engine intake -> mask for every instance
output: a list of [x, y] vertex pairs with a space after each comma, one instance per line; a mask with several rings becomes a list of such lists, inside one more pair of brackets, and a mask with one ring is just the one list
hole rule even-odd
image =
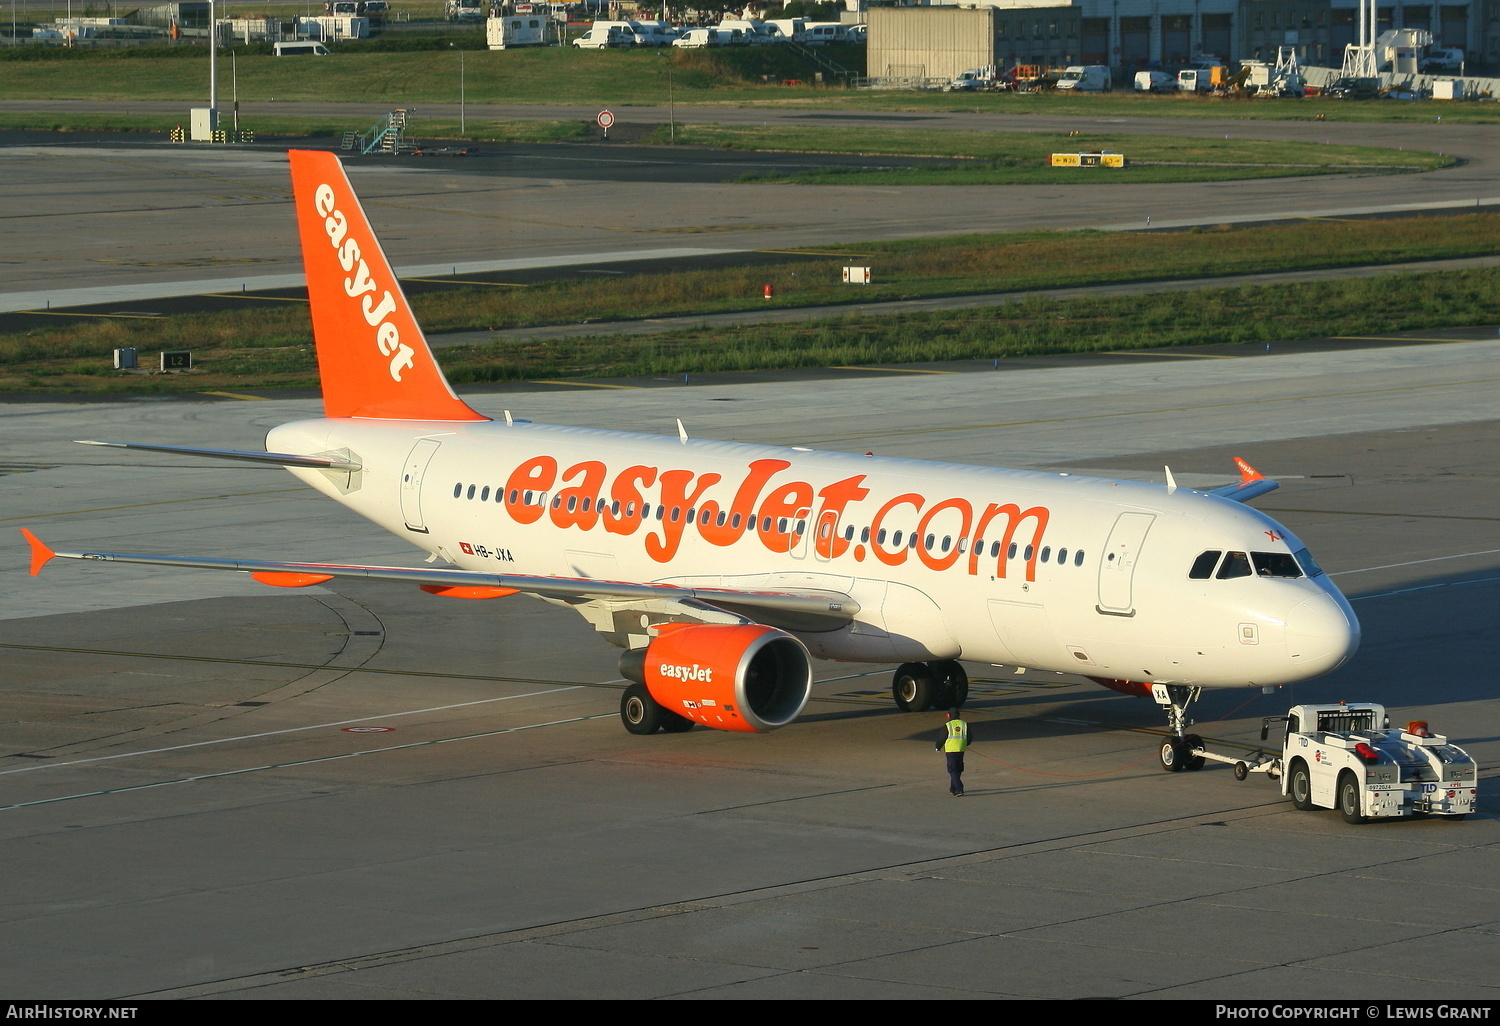
[[668, 624], [646, 648], [625, 653], [620, 660], [621, 676], [642, 684], [663, 708], [698, 723], [715, 729], [759, 732], [775, 729], [793, 721], [802, 712], [811, 694], [812, 674], [810, 654], [798, 639], [780, 630], [762, 625]]

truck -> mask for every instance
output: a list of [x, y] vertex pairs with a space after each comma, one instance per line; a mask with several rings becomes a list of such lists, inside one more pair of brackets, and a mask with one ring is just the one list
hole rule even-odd
[[484, 20], [487, 16], [487, 9], [481, 5], [481, 0], [446, 0], [445, 7], [445, 18], [450, 22], [463, 22], [472, 23]]
[[1000, 81], [994, 66], [988, 66], [983, 68], [966, 69], [943, 86], [943, 92], [964, 91], [985, 91], [1000, 88]]
[[1112, 76], [1109, 68], [1101, 65], [1091, 66], [1067, 66], [1058, 79], [1056, 86], [1057, 90], [1093, 91], [1106, 92], [1112, 90]]
[[491, 17], [486, 20], [487, 47], [491, 50], [499, 50], [529, 46], [543, 46], [552, 44], [555, 40], [551, 20], [542, 15]]
[[1268, 740], [1273, 722], [1285, 722], [1280, 755], [1272, 758], [1259, 751], [1252, 762], [1209, 752], [1195, 735], [1177, 759], [1175, 768], [1198, 768], [1204, 758], [1233, 764], [1235, 777], [1242, 781], [1253, 771], [1279, 779], [1281, 792], [1298, 810], [1337, 808], [1347, 823], [1358, 824], [1369, 819], [1437, 815], [1459, 820], [1475, 810], [1477, 799], [1477, 766], [1469, 754], [1442, 735], [1431, 732], [1426, 721], [1414, 719], [1403, 728], [1391, 728], [1385, 708], [1378, 703], [1336, 703], [1294, 705], [1285, 716], [1264, 719], [1260, 739]]

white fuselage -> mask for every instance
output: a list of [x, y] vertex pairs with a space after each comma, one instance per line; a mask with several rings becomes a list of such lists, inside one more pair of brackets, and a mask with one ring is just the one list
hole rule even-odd
[[1189, 578], [1195, 559], [1207, 551], [1275, 554], [1286, 566], [1302, 546], [1284, 527], [1257, 511], [1218, 496], [1144, 483], [529, 424], [404, 422], [347, 419], [302, 421], [273, 429], [269, 450], [311, 455], [348, 450], [365, 468], [356, 474], [294, 469], [296, 476], [410, 542], [467, 570], [758, 590], [826, 591], [851, 596], [861, 607], [853, 622], [832, 630], [790, 629], [820, 658], [876, 662], [957, 659], [1056, 670], [1107, 680], [1220, 687], [1287, 684], [1326, 673], [1347, 660], [1359, 642], [1359, 626], [1345, 599], [1323, 574]]

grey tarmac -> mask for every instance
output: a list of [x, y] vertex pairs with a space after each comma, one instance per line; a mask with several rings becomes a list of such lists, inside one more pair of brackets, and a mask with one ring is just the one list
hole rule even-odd
[[[1500, 923], [1494, 781], [1500, 738], [1491, 649], [1500, 582], [1495, 466], [1500, 340], [1363, 349], [1053, 366], [1002, 374], [884, 374], [867, 378], [477, 396], [482, 412], [591, 426], [712, 437], [1159, 480], [1167, 463], [1182, 486], [1227, 481], [1237, 454], [1283, 484], [1257, 503], [1300, 534], [1352, 599], [1365, 627], [1360, 654], [1334, 676], [1276, 693], [1218, 692], [1194, 707], [1198, 731], [1226, 751], [1256, 747], [1261, 719], [1297, 701], [1370, 698], [1455, 737], [1482, 765], [1481, 812], [1461, 823], [1421, 819], [1349, 827], [1333, 812], [1296, 812], [1264, 778], [1237, 783], [1226, 766], [1166, 775], [1154, 763], [1162, 717], [1153, 705], [1068, 677], [974, 664], [966, 802], [952, 802], [931, 751], [941, 714], [899, 714], [889, 699], [890, 668], [825, 663], [806, 718], [770, 735], [627, 735], [620, 726], [613, 653], [573, 614], [524, 598], [469, 603], [363, 582], [282, 593], [228, 575], [65, 563], [30, 579], [19, 533], [0, 532], [0, 644], [8, 683], [1, 694], [0, 843], [9, 899], [0, 910], [0, 993], [33, 997], [1010, 997], [1496, 999], [1490, 974]], [[257, 446], [268, 426], [318, 412], [315, 401], [135, 401], [0, 406], [0, 521], [67, 547], [417, 564], [416, 552], [275, 472], [78, 447], [70, 439], [110, 436], [210, 446]]]

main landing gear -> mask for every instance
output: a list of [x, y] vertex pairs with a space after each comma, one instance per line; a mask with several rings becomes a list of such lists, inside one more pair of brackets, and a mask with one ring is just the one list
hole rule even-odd
[[677, 733], [691, 730], [694, 725], [693, 721], [675, 713], [660, 704], [643, 684], [634, 683], [627, 688], [622, 696], [620, 711], [621, 719], [628, 732], [639, 735], [651, 735], [659, 730], [669, 733]]
[[1185, 733], [1191, 723], [1186, 714], [1190, 703], [1199, 697], [1202, 688], [1179, 685], [1153, 684], [1151, 690], [1153, 699], [1167, 711], [1169, 729], [1173, 735], [1163, 741], [1159, 754], [1161, 767], [1166, 771], [1200, 770], [1205, 763], [1203, 741], [1198, 735]]
[[953, 659], [926, 663], [905, 663], [898, 668], [893, 678], [892, 693], [897, 707], [904, 712], [919, 712], [931, 709], [945, 709], [963, 707], [968, 697], [968, 678], [961, 664]]

